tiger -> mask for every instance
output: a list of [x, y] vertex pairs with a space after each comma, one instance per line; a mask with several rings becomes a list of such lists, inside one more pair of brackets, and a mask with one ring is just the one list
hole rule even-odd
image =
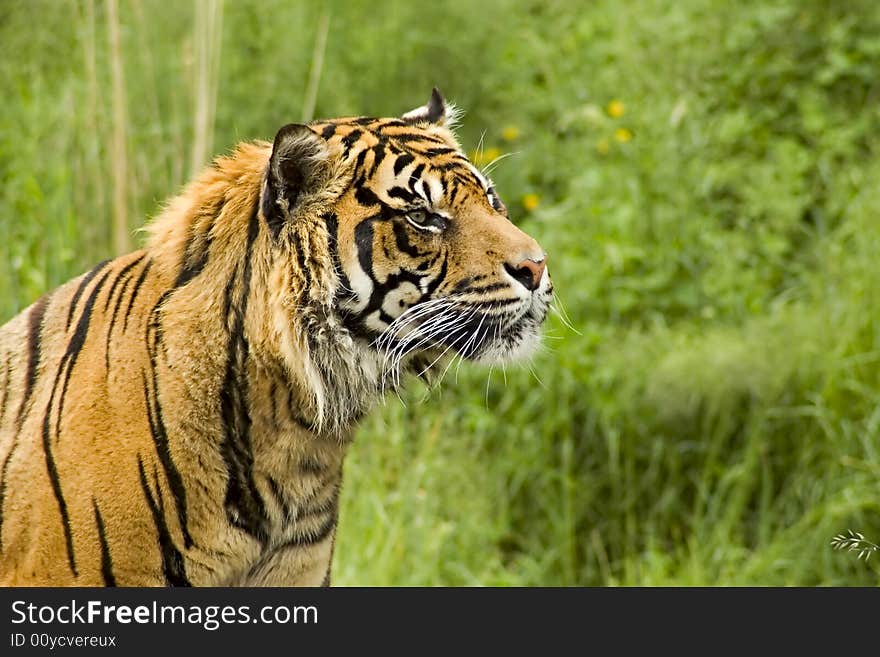
[[148, 222], [144, 248], [104, 262], [39, 299], [0, 328], [0, 583], [7, 586], [330, 586], [344, 459], [360, 421], [383, 396], [420, 377], [428, 379], [452, 358], [490, 364], [523, 360], [535, 352], [554, 292], [540, 244], [515, 225], [491, 180], [465, 156], [454, 132], [458, 110], [435, 88], [426, 104], [395, 118], [350, 117], [284, 125], [272, 141], [245, 141], [216, 159]]

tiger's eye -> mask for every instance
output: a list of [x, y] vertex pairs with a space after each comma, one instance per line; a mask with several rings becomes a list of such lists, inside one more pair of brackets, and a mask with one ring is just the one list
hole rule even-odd
[[413, 222], [418, 224], [422, 224], [426, 223], [429, 217], [428, 213], [423, 210], [414, 210], [407, 213], [407, 217]]

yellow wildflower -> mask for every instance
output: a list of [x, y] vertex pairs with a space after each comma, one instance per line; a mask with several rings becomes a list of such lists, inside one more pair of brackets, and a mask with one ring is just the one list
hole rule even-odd
[[604, 155], [608, 153], [610, 149], [610, 145], [608, 139], [603, 138], [599, 140], [596, 144], [596, 150], [600, 155]]
[[515, 141], [519, 136], [520, 133], [518, 127], [511, 125], [507, 125], [502, 131], [501, 135], [503, 140], [509, 142]]
[[617, 141], [623, 143], [627, 142], [631, 140], [633, 136], [632, 132], [626, 128], [621, 127], [615, 130], [614, 137]]
[[533, 193], [528, 193], [522, 197], [521, 201], [524, 208], [529, 211], [533, 211], [539, 206], [540, 202], [540, 198], [537, 194]]
[[625, 107], [623, 103], [619, 100], [612, 100], [608, 105], [606, 110], [609, 116], [613, 118], [618, 118], [624, 115], [625, 111]]
[[500, 157], [502, 153], [498, 147], [491, 147], [484, 150], [472, 152], [470, 158], [475, 165], [480, 166], [488, 164]]

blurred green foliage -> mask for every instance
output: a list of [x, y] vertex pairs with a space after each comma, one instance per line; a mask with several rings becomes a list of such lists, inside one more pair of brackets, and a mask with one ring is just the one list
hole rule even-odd
[[[467, 150], [509, 155], [492, 173], [515, 218], [547, 248], [556, 288], [576, 330], [551, 317], [545, 349], [529, 369], [487, 372], [470, 365], [453, 368], [440, 390], [413, 389], [402, 404], [392, 397], [364, 426], [349, 459], [335, 571], [338, 584], [604, 585], [609, 584], [877, 584], [878, 566], [830, 550], [832, 535], [849, 527], [880, 538], [880, 320], [880, 186], [880, 6], [873, 0], [563, 2], [495, 0], [430, 3], [358, 1], [325, 3], [242, 0], [224, 4], [213, 151], [222, 152], [241, 139], [270, 138], [281, 124], [300, 119], [321, 11], [330, 11], [330, 26], [315, 115], [395, 115], [424, 102], [434, 84], [466, 111], [460, 133]], [[41, 294], [111, 253], [110, 67], [104, 2], [19, 2], [0, 4], [0, 36], [8, 55], [0, 65], [4, 102], [0, 108], [0, 316], [7, 318]], [[131, 230], [140, 226], [189, 176], [197, 68], [194, 64], [195, 10], [190, 3], [132, 0], [121, 6]]]

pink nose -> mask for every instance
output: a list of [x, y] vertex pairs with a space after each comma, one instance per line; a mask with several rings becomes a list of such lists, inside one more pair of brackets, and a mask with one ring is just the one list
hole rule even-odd
[[539, 286], [546, 267], [546, 257], [539, 260], [535, 260], [528, 258], [515, 265], [504, 264], [506, 271], [516, 280], [530, 291], [536, 290]]

